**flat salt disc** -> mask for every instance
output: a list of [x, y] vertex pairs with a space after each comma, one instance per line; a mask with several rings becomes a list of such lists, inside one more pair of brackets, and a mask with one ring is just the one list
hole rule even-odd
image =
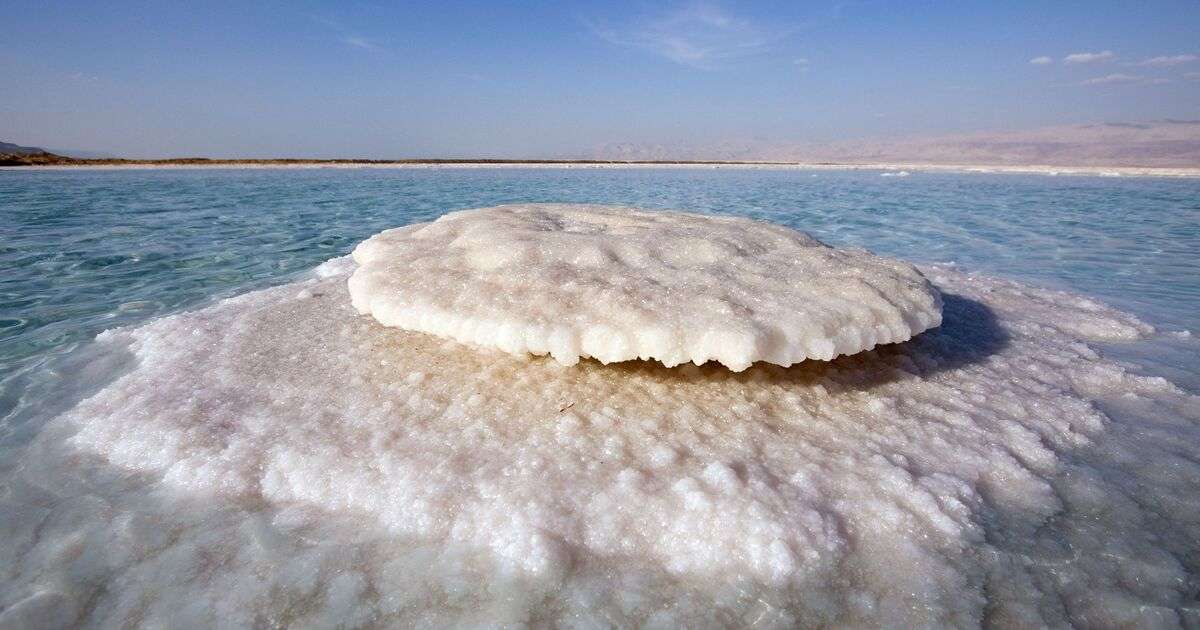
[[826, 360], [905, 340], [941, 323], [941, 296], [914, 266], [859, 250], [835, 249], [804, 233], [781, 226], [740, 218], [593, 205], [521, 204], [452, 212], [434, 221], [383, 231], [360, 244], [352, 254], [358, 266], [348, 282], [354, 308], [383, 324], [519, 354], [549, 355], [569, 366], [588, 356], [605, 363], [652, 358], [669, 367], [690, 361], [698, 365], [713, 359], [738, 372], [759, 361], [786, 366], [808, 359]]

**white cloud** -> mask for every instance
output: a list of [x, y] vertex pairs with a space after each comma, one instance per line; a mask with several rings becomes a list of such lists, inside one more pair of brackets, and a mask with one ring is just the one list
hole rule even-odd
[[1034, 65], [1048, 65], [1053, 63], [1053, 59], [1048, 56], [1041, 56], [1030, 59], [1028, 63]]
[[1085, 86], [1106, 85], [1131, 84], [1151, 84], [1155, 85], [1169, 83], [1170, 79], [1160, 78], [1151, 78], [1120, 73], [1116, 73], [1090, 79], [1081, 82], [1080, 84]]
[[73, 82], [82, 83], [96, 83], [100, 80], [99, 76], [82, 72], [72, 72], [67, 75], [67, 79]]
[[1188, 72], [1183, 74], [1183, 78], [1189, 80], [1200, 80], [1200, 72]]
[[1089, 52], [1068, 54], [1063, 61], [1068, 64], [1080, 64], [1109, 61], [1115, 58], [1114, 52], [1107, 51], [1093, 53]]
[[809, 59], [801, 57], [802, 58], [797, 58], [793, 61], [794, 65], [803, 66], [807, 66], [809, 63]]
[[315, 15], [310, 15], [309, 18], [314, 22], [336, 33], [336, 40], [344, 45], [364, 50], [379, 51], [385, 50], [372, 40], [368, 38], [358, 34], [338, 21], [326, 17]]
[[644, 50], [679, 64], [704, 69], [712, 69], [727, 61], [767, 53], [782, 39], [789, 34], [789, 30], [765, 28], [747, 19], [737, 17], [719, 6], [704, 1], [679, 6], [667, 12], [637, 20], [622, 26], [613, 28], [590, 25], [595, 34], [611, 44]]
[[1200, 58], [1196, 55], [1190, 54], [1180, 54], [1182, 55], [1164, 56], [1160, 56], [1149, 58], [1135, 64], [1141, 66], [1162, 67], [1171, 66], [1193, 62]]
[[379, 50], [379, 46], [378, 46], [366, 38], [359, 36], [352, 35], [344, 38], [343, 40], [347, 45], [366, 50]]

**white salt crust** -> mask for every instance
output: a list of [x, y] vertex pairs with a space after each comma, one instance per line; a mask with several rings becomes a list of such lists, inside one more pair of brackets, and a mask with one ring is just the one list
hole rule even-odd
[[522, 204], [453, 212], [434, 221], [385, 231], [359, 244], [352, 255], [359, 266], [348, 284], [354, 307], [383, 324], [519, 354], [548, 355], [569, 366], [588, 356], [605, 363], [652, 358], [669, 367], [688, 362], [699, 365], [713, 359], [738, 372], [759, 360], [787, 367], [808, 359], [827, 360], [907, 339], [941, 322], [941, 307], [937, 293], [913, 266], [862, 251], [829, 248], [810, 236], [785, 227], [745, 219], [579, 204]]
[[788, 369], [759, 364], [738, 375], [718, 366], [666, 368], [647, 362], [561, 368], [549, 359], [526, 360], [381, 326], [349, 307], [345, 260], [324, 266], [317, 279], [237, 297], [204, 309], [101, 335], [99, 349], [128, 354], [129, 370], [48, 427], [20, 464], [0, 479], [0, 627], [430, 627], [459, 626], [838, 627], [1174, 627], [1198, 622], [1193, 585], [1200, 558], [1200, 403], [1164, 380], [1134, 375], [1099, 355], [1088, 339], [1136, 339], [1150, 330], [1135, 319], [1081, 298], [932, 267], [924, 272], [945, 294], [945, 323], [911, 341], [827, 362], [806, 362]]

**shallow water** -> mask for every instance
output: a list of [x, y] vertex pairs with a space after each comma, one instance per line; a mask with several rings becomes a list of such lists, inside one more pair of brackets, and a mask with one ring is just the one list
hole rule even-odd
[[870, 171], [590, 170], [364, 170], [173, 170], [0, 172], [0, 267], [6, 271], [0, 283], [0, 374], [8, 375], [46, 353], [60, 351], [107, 328], [145, 320], [222, 295], [275, 282], [348, 251], [357, 242], [382, 229], [436, 217], [449, 210], [524, 201], [612, 203], [748, 215], [802, 229], [833, 245], [855, 245], [918, 262], [955, 262], [972, 269], [1083, 292], [1132, 311], [1167, 329], [1200, 329], [1200, 180], [918, 173], [906, 178], [883, 178]]
[[[1, 412], [0, 623], [116, 625], [178, 622], [277, 625], [473, 622], [472, 614], [515, 622], [688, 624], [878, 623], [901, 614], [910, 625], [1139, 624], [1163, 627], [1196, 622], [1200, 471], [1196, 399], [1146, 372], [1194, 389], [1200, 352], [1183, 330], [1200, 330], [1200, 185], [1197, 181], [923, 173], [889, 179], [872, 172], [467, 170], [164, 171], [0, 172], [0, 324]], [[302, 280], [304, 272], [384, 227], [433, 218], [446, 210], [516, 201], [587, 201], [742, 214], [803, 228], [828, 242], [1079, 292], [1135, 314], [1165, 333], [1115, 346], [1110, 339], [1145, 333], [1144, 326], [1086, 300], [927, 266], [949, 299], [946, 326], [902, 348], [792, 371], [753, 370], [736, 380], [714, 371], [611, 370], [591, 363], [569, 373], [384, 333], [347, 315], [340, 299], [345, 270], [330, 269], [325, 280]], [[250, 289], [295, 280], [306, 281], [171, 319], [154, 318]], [[154, 324], [86, 343], [101, 330], [154, 320]], [[573, 402], [569, 419], [521, 425]], [[55, 423], [45, 421], [97, 390], [99, 394]], [[650, 418], [666, 402], [672, 414]]]

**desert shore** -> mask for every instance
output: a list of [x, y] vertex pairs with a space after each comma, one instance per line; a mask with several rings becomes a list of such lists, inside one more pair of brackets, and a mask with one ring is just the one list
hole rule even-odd
[[1028, 165], [948, 164], [909, 163], [903, 162], [869, 163], [741, 162], [713, 161], [622, 161], [576, 160], [401, 160], [394, 161], [354, 160], [190, 160], [132, 160], [116, 162], [105, 160], [88, 161], [82, 160], [72, 163], [10, 166], [0, 170], [41, 170], [88, 169], [112, 170], [149, 169], [301, 169], [339, 168], [344, 169], [447, 169], [456, 168], [479, 169], [512, 168], [537, 169], [633, 169], [656, 168], [687, 169], [746, 169], [824, 171], [854, 170], [896, 172], [933, 172], [1035, 174], [1051, 176], [1158, 177], [1185, 178], [1200, 178], [1200, 167], [1076, 166]]

